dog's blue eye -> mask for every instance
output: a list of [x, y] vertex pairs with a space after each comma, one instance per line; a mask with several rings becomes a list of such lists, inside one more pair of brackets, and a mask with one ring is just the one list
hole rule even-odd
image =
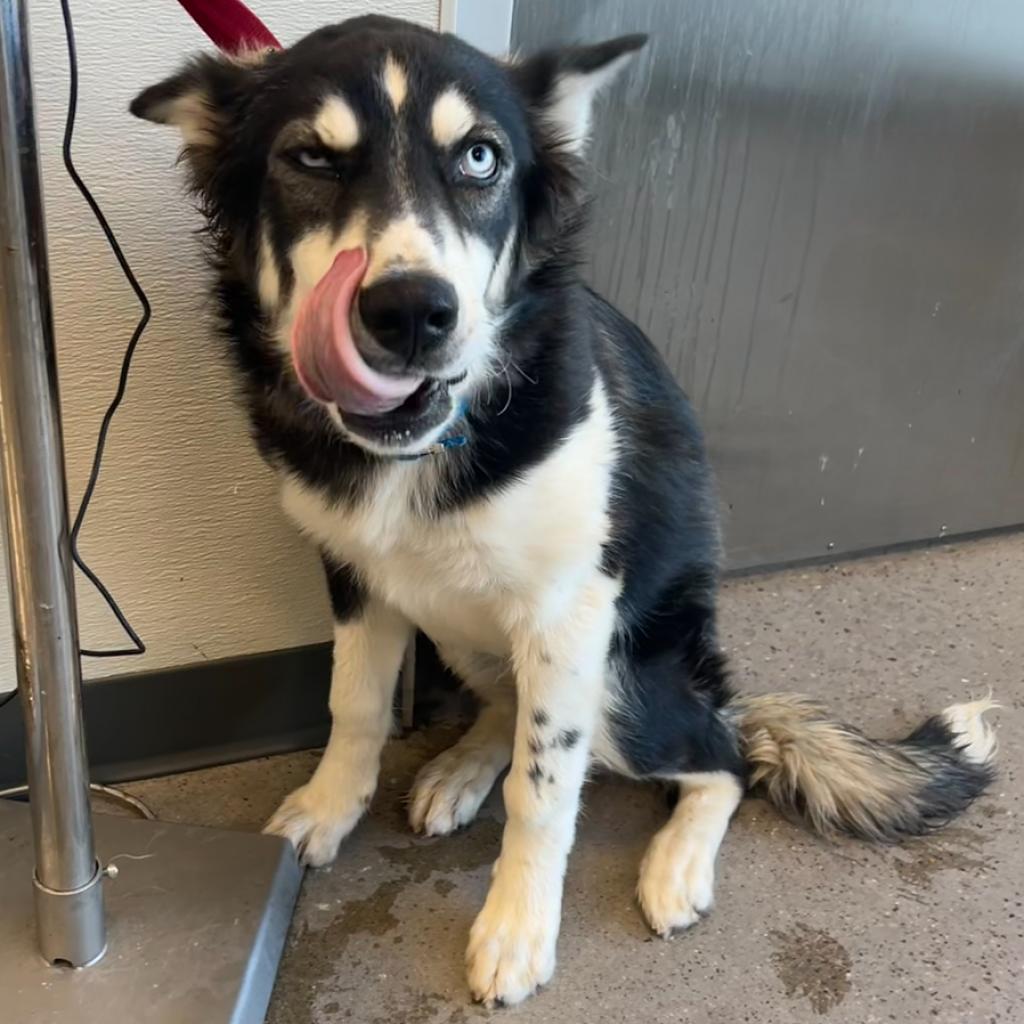
[[301, 166], [312, 169], [327, 169], [332, 166], [330, 158], [321, 150], [313, 149], [301, 149], [295, 152], [295, 158]]
[[477, 142], [471, 145], [463, 154], [459, 164], [459, 170], [464, 176], [478, 180], [485, 180], [493, 177], [497, 169], [497, 155], [493, 147], [486, 143]]

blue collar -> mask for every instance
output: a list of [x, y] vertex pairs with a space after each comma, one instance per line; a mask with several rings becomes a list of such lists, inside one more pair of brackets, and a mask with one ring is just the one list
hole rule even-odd
[[[448, 434], [419, 452], [390, 456], [397, 461], [414, 461], [430, 456], [440, 454], [449, 449], [460, 448], [466, 446], [469, 438], [464, 434]], [[464, 418], [468, 409], [468, 403], [461, 398], [456, 408], [456, 414], [452, 422], [453, 427]]]

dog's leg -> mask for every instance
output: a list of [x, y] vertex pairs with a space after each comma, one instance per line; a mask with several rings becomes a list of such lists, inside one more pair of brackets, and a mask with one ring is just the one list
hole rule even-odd
[[456, 744], [432, 760], [419, 771], [410, 795], [409, 814], [412, 829], [429, 835], [446, 835], [473, 820], [498, 777], [511, 761], [515, 716], [515, 694], [510, 667], [505, 659], [447, 647], [438, 651], [444, 661], [481, 700], [482, 706], [475, 722]]
[[327, 747], [311, 780], [288, 796], [266, 826], [266, 831], [289, 838], [306, 864], [321, 866], [334, 859], [340, 842], [349, 834], [365, 811], [376, 788], [381, 750], [391, 729], [394, 688], [411, 627], [402, 616], [354, 588], [351, 593], [339, 594], [339, 588], [358, 585], [337, 568], [328, 571], [336, 619], [333, 670], [330, 693], [332, 727]]
[[551, 978], [554, 969], [565, 867], [574, 836], [581, 789], [602, 697], [605, 665], [611, 637], [618, 584], [600, 574], [582, 588], [571, 609], [552, 623], [526, 616], [511, 625], [518, 700], [512, 767], [504, 786], [507, 822], [488, 897], [472, 929], [467, 955], [469, 985], [474, 997], [490, 1005], [518, 1003]]
[[692, 926], [712, 904], [716, 857], [730, 820], [743, 795], [741, 780], [729, 770], [680, 775], [680, 798], [669, 821], [653, 838], [641, 865], [638, 888], [638, 898], [646, 919], [657, 934], [668, 939], [675, 930]]

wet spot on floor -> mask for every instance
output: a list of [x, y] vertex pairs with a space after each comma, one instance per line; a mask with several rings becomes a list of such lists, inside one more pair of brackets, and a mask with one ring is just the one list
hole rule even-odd
[[496, 819], [481, 818], [467, 831], [454, 837], [441, 837], [416, 840], [401, 846], [388, 845], [379, 847], [379, 851], [388, 863], [405, 870], [408, 874], [407, 880], [416, 883], [425, 882], [436, 874], [447, 874], [473, 871], [494, 862], [499, 854], [502, 825]]
[[466, 1024], [470, 1021], [487, 1016], [487, 1012], [479, 1007], [465, 1005], [458, 997], [448, 996], [433, 992], [415, 992], [407, 988], [395, 1001], [395, 1006], [389, 1005], [384, 1012], [371, 1018], [368, 1024], [395, 1024], [395, 1020], [400, 1020], [405, 1024]]
[[977, 875], [984, 873], [988, 864], [979, 854], [988, 840], [988, 836], [965, 828], [948, 828], [938, 835], [908, 842], [892, 853], [892, 864], [897, 874], [903, 882], [920, 890], [931, 889], [934, 875], [942, 871], [957, 870]]
[[773, 931], [770, 936], [774, 947], [771, 962], [789, 997], [801, 996], [807, 999], [816, 1013], [824, 1014], [844, 1000], [851, 988], [851, 959], [845, 948], [826, 932], [798, 923], [786, 931]]
[[[407, 880], [403, 878], [386, 881], [378, 885], [365, 897], [349, 900], [343, 904], [337, 917], [325, 927], [313, 929], [306, 922], [294, 924], [288, 943], [290, 949], [301, 949], [301, 956], [294, 957], [289, 971], [280, 975], [275, 992], [293, 1007], [302, 1008], [307, 1021], [317, 1019], [317, 1004], [325, 987], [334, 981], [337, 962], [354, 936], [383, 936], [398, 926], [399, 922], [393, 911], [394, 903], [406, 886]], [[330, 995], [335, 996], [346, 990], [333, 986]]]

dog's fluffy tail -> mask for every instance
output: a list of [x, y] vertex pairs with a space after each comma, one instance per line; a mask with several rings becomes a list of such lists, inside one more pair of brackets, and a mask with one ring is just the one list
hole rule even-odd
[[990, 698], [954, 705], [925, 722], [904, 740], [891, 742], [872, 740], [853, 728], [830, 719], [817, 704], [796, 694], [737, 697], [730, 705], [737, 722], [754, 792], [759, 792], [782, 811], [799, 818], [820, 834], [846, 833], [874, 840], [890, 841], [927, 832], [953, 819], [981, 794], [994, 778], [992, 763], [996, 747], [994, 731], [982, 716], [995, 705]]

